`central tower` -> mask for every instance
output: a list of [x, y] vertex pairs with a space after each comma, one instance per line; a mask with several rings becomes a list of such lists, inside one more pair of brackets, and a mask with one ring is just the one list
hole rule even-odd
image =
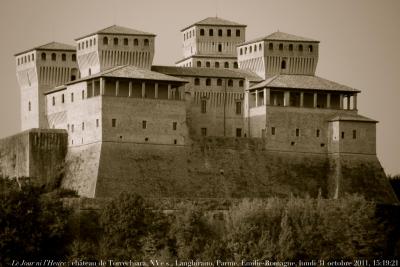
[[219, 68], [238, 68], [236, 52], [236, 46], [244, 42], [245, 40], [245, 31], [246, 25], [241, 24], [216, 17], [210, 17], [186, 27], [181, 30], [183, 39], [183, 57], [180, 61], [176, 62], [176, 66], [185, 67], [196, 67]]

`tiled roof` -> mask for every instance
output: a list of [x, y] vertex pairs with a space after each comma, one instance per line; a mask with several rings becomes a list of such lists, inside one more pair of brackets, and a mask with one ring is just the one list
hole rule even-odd
[[155, 36], [155, 34], [150, 33], [130, 28], [120, 26], [116, 25], [111, 25], [113, 26], [108, 27], [87, 35], [80, 37], [74, 40], [79, 40], [83, 38], [97, 34], [108, 34], [127, 35], [140, 35], [151, 36]]
[[239, 46], [257, 42], [264, 41], [284, 41], [303, 42], [315, 42], [319, 43], [319, 41], [309, 38], [299, 36], [282, 32], [278, 31], [269, 35], [251, 40], [238, 45]]
[[202, 20], [188, 26], [181, 30], [182, 31], [186, 30], [186, 29], [191, 27], [195, 25], [214, 26], [229, 26], [246, 27], [246, 25], [231, 21], [217, 17], [209, 17], [207, 18]]
[[350, 121], [367, 122], [376, 123], [379, 121], [374, 120], [364, 116], [357, 114], [339, 114], [328, 120], [329, 121]]
[[249, 90], [254, 89], [267, 87], [272, 88], [284, 88], [299, 89], [320, 90], [335, 91], [356, 92], [360, 92], [360, 91], [350, 87], [331, 81], [321, 78], [317, 76], [305, 75], [292, 75], [280, 74], [282, 75], [277, 75], [253, 86]]
[[193, 55], [182, 59], [176, 62], [177, 63], [184, 61], [190, 58], [209, 58], [226, 59], [233, 59], [237, 60], [237, 56], [235, 55], [230, 56], [228, 55], [219, 55], [209, 54], [211, 55], [206, 54], [202, 54], [200, 55]]
[[[123, 65], [108, 69], [99, 73], [84, 77], [80, 79], [69, 82], [65, 84], [68, 85], [95, 78], [102, 77], [128, 78], [134, 79], [145, 80], [167, 81], [172, 82], [187, 83], [187, 81], [183, 79], [176, 77], [153, 71], [146, 69], [144, 69], [129, 65]], [[54, 90], [54, 89], [47, 91], [50, 92]]]
[[152, 70], [158, 72], [164, 73], [170, 75], [176, 76], [203, 77], [210, 77], [233, 78], [246, 78], [252, 81], [262, 81], [262, 78], [250, 71], [237, 69], [213, 68], [198, 68], [186, 67], [164, 66], [152, 66]]
[[40, 50], [65, 51], [74, 51], [76, 50], [75, 46], [70, 45], [62, 43], [56, 42], [50, 42], [50, 43], [32, 48], [16, 54], [14, 55], [17, 56], [23, 54], [30, 51], [36, 50]]

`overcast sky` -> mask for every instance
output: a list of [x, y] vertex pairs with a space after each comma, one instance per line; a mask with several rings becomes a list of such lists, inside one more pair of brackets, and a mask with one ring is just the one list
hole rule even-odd
[[377, 144], [378, 156], [386, 172], [390, 174], [400, 174], [400, 51], [400, 1], [396, 0], [371, 1], [367, 0], [338, 0], [332, 1], [310, 0], [277, 1], [235, 0], [175, 0], [171, 1], [161, 0], [121, 0], [115, 1], [71, 0], [67, 1], [55, 0], [0, 0], [0, 24], [1, 40], [0, 61], [1, 84], [0, 95], [0, 138], [16, 133], [20, 130], [20, 95], [15, 73], [14, 53], [53, 41], [74, 44], [74, 38], [116, 24], [157, 34], [154, 64], [172, 65], [182, 57], [180, 29], [202, 19], [215, 15], [247, 25], [246, 40], [270, 34], [276, 30], [320, 40], [320, 51], [317, 75], [361, 90], [358, 100], [359, 113], [380, 121], [377, 127]]

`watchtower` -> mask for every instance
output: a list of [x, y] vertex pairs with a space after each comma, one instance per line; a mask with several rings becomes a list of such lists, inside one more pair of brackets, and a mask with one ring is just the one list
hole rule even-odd
[[48, 90], [72, 80], [79, 78], [79, 73], [76, 61], [76, 51], [74, 46], [55, 42], [53, 42], [40, 46], [15, 54], [17, 80], [21, 91], [21, 130], [33, 128], [49, 128], [45, 112], [45, 100], [44, 93]]
[[154, 43], [155, 35], [153, 34], [129, 28], [114, 25], [76, 39], [77, 47], [78, 64], [83, 77], [98, 73], [109, 68], [122, 65], [131, 65], [142, 68], [149, 69], [151, 67], [154, 55]]

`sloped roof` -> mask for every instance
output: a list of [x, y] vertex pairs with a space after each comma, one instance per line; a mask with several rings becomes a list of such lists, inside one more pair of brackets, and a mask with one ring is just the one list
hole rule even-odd
[[175, 62], [176, 64], [186, 60], [190, 58], [208, 58], [225, 59], [232, 59], [237, 60], [237, 59], [236, 55], [223, 55], [213, 54], [201, 54], [199, 55], [192, 55], [185, 58], [178, 60], [180, 61]]
[[202, 20], [192, 24], [182, 29], [181, 31], [183, 31], [195, 25], [212, 26], [229, 26], [246, 27], [247, 25], [242, 24], [224, 19], [217, 17], [209, 17]]
[[247, 41], [243, 43], [238, 45], [239, 46], [257, 42], [264, 41], [283, 41], [302, 42], [312, 42], [319, 43], [319, 41], [314, 39], [299, 36], [282, 32], [278, 31], [273, 33], [266, 36]]
[[17, 56], [26, 53], [30, 51], [37, 50], [42, 50], [61, 51], [74, 51], [76, 50], [75, 46], [67, 44], [56, 42], [51, 42], [46, 44], [32, 48], [16, 54], [13, 56]]
[[249, 88], [250, 90], [253, 89], [268, 87], [271, 88], [283, 88], [298, 89], [321, 90], [333, 91], [356, 92], [361, 92], [358, 90], [326, 79], [317, 76], [307, 75], [293, 75], [281, 74], [270, 78]]
[[139, 35], [152, 36], [156, 36], [155, 34], [142, 31], [134, 29], [116, 25], [113, 25], [95, 32], [75, 39], [75, 40], [79, 40], [83, 38], [97, 34], [107, 34], [126, 35]]
[[164, 73], [169, 75], [178, 76], [201, 77], [210, 77], [233, 78], [246, 78], [252, 81], [262, 81], [262, 78], [256, 74], [250, 71], [237, 69], [213, 68], [202, 68], [186, 67], [164, 66], [152, 66], [152, 70], [157, 72]]
[[364, 116], [357, 114], [340, 114], [336, 115], [327, 121], [352, 121], [365, 122], [376, 123], [379, 121], [374, 120]]

